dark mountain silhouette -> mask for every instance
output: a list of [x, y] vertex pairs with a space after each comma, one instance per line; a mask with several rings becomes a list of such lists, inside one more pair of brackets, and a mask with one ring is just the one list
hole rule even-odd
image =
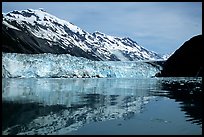
[[163, 70], [159, 73], [156, 74], [156, 76], [161, 77], [193, 77], [197, 76], [199, 77], [203, 76], [203, 60], [204, 56], [203, 49], [203, 44], [202, 35], [197, 35], [192, 38], [184, 43], [179, 49], [175, 51], [175, 53], [168, 58], [165, 62], [163, 66]]

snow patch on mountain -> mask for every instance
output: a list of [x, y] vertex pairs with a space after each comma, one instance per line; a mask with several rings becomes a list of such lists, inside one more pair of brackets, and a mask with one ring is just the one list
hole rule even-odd
[[6, 25], [8, 27], [16, 30], [21, 31], [21, 30], [17, 28], [5, 21], [2, 21], [2, 24]]

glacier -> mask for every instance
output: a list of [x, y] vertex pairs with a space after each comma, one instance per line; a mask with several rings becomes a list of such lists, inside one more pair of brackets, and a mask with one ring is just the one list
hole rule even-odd
[[76, 78], [133, 78], [147, 78], [154, 77], [156, 73], [161, 70], [161, 66], [158, 65], [150, 61], [93, 61], [82, 57], [78, 57], [72, 56], [68, 54], [53, 54], [49, 53], [37, 54], [28, 54], [10, 53], [6, 53], [2, 52], [2, 77], [5, 78]]

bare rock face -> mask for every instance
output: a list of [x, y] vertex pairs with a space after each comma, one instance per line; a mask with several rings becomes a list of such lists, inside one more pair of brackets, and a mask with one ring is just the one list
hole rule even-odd
[[168, 60], [164, 63], [163, 68], [163, 69], [160, 73], [156, 74], [156, 76], [163, 77], [196, 77], [194, 76], [202, 77], [203, 75], [203, 63], [204, 55], [203, 50], [204, 52], [204, 47], [202, 37], [202, 35], [197, 35], [192, 38], [184, 43], [178, 50], [176, 50], [174, 54], [168, 58]]

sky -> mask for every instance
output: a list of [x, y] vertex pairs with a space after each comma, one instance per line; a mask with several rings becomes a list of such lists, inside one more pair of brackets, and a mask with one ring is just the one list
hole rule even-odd
[[141, 46], [145, 47], [147, 49], [155, 52], [161, 54], [171, 54], [177, 49], [186, 41], [192, 37], [196, 35], [202, 34], [202, 2], [2, 2], [2, 12], [5, 13], [15, 10], [36, 9], [42, 8], [49, 13], [61, 19], [65, 20], [74, 24], [80, 28], [92, 34], [95, 31], [99, 31], [108, 35], [119, 37], [128, 37], [137, 42]]

